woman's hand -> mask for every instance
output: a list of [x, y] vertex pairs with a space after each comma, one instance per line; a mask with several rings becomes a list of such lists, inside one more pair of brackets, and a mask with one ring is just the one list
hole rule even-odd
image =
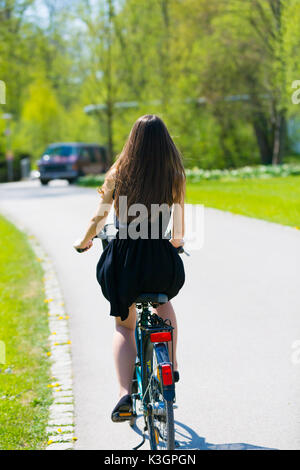
[[173, 239], [173, 237], [170, 241], [171, 244], [176, 248], [183, 247], [184, 245], [184, 240], [182, 239]]
[[86, 242], [83, 240], [77, 240], [73, 245], [74, 249], [78, 252], [80, 253], [84, 252], [88, 250], [92, 247], [93, 243], [92, 240]]

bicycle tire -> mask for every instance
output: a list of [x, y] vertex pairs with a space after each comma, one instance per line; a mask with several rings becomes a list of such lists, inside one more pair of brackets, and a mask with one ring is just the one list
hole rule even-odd
[[[153, 396], [154, 400], [157, 399], [164, 404], [163, 409], [164, 411], [162, 415], [160, 412], [160, 420], [157, 416], [157, 425], [163, 428], [159, 432], [160, 439], [162, 440], [161, 444], [161, 448], [167, 450], [175, 450], [175, 430], [174, 417], [173, 400], [168, 400], [164, 397], [162, 381], [160, 376], [159, 381], [153, 382], [156, 388], [156, 392]], [[157, 367], [156, 351], [154, 347], [153, 352], [153, 367]], [[165, 344], [165, 351], [168, 358], [169, 356], [168, 347]], [[154, 427], [156, 427], [156, 420], [154, 415]], [[160, 441], [157, 443], [160, 448]]]
[[173, 402], [165, 400], [166, 408], [167, 431], [167, 450], [175, 450], [175, 432], [174, 415]]
[[154, 426], [152, 414], [148, 414], [147, 419], [147, 425], [149, 437], [150, 450], [157, 450], [156, 433]]
[[[174, 416], [173, 401], [169, 401], [164, 398], [162, 388], [161, 382], [159, 384], [153, 378], [154, 366], [157, 362], [155, 348], [153, 348], [153, 344], [149, 341], [145, 346], [144, 352], [145, 364], [149, 366], [151, 364], [150, 372], [147, 366], [146, 368], [147, 372], [146, 379], [145, 388], [147, 387], [152, 376], [152, 383], [149, 387], [149, 392], [147, 395], [147, 400], [148, 408], [147, 425], [149, 437], [150, 449], [153, 450], [157, 450], [160, 443], [163, 450], [175, 450], [175, 431]], [[163, 437], [157, 425], [163, 426], [161, 422], [156, 421], [155, 413], [151, 413], [157, 397], [158, 392], [160, 395], [160, 399], [164, 404], [164, 418], [165, 424], [163, 427]]]
[[[154, 425], [151, 407], [149, 407], [150, 402], [150, 398], [148, 385], [152, 375], [153, 369], [153, 345], [147, 337], [145, 340], [143, 353], [144, 361], [143, 368], [144, 372], [143, 381], [143, 389], [145, 394], [144, 399], [144, 403], [147, 408], [146, 424], [148, 432], [150, 448], [152, 450], [157, 450], [155, 430]], [[145, 393], [146, 389], [148, 391]]]

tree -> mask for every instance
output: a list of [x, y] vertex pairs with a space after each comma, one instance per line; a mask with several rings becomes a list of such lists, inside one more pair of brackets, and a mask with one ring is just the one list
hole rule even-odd
[[[295, 1], [291, 0], [249, 0], [242, 2], [232, 0], [231, 5], [233, 15], [239, 17], [239, 25], [240, 35], [238, 39], [239, 44], [238, 51], [240, 63], [245, 58], [250, 68], [241, 67], [241, 76], [249, 90], [251, 109], [251, 116], [261, 156], [263, 162], [277, 164], [282, 162], [286, 144], [286, 125], [289, 97], [290, 92], [287, 77], [289, 62], [294, 60], [290, 53], [289, 42], [290, 42], [289, 31], [291, 24], [296, 21], [298, 25], [297, 40], [299, 44], [299, 14], [294, 16]], [[242, 55], [241, 44], [248, 42], [249, 53], [247, 51], [246, 57]]]
[[56, 98], [55, 93], [50, 84], [44, 77], [38, 77], [29, 87], [27, 97], [22, 110], [21, 122], [16, 130], [13, 143], [15, 147], [20, 147], [37, 156], [41, 155], [47, 145], [54, 141], [59, 141], [63, 138], [62, 134], [63, 110]]
[[89, 96], [92, 103], [103, 105], [103, 106], [94, 110], [100, 124], [105, 123], [106, 127], [107, 137], [108, 159], [111, 164], [114, 157], [114, 146], [113, 129], [115, 117], [115, 105], [118, 99], [119, 91], [118, 50], [115, 39], [115, 6], [113, 0], [104, 0], [100, 5], [96, 5], [88, 0], [79, 5], [78, 13], [86, 28], [85, 40], [89, 50], [88, 57], [88, 66], [89, 74], [86, 80], [86, 85]]

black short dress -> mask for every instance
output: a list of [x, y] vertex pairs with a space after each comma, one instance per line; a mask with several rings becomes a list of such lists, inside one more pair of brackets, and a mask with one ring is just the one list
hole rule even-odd
[[164, 238], [162, 232], [157, 239], [150, 239], [139, 238], [133, 239], [128, 236], [126, 239], [120, 238], [118, 230], [117, 238], [112, 240], [104, 250], [97, 265], [96, 275], [104, 296], [110, 303], [110, 316], [120, 317], [124, 321], [128, 316], [130, 307], [141, 293], [163, 293], [167, 295], [169, 300], [175, 297], [185, 282], [185, 274], [182, 260], [177, 252], [168, 239]]

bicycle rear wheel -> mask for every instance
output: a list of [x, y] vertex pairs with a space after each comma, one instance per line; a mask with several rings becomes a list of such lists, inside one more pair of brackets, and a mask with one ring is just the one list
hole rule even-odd
[[[175, 450], [175, 434], [174, 417], [173, 400], [169, 400], [164, 397], [164, 393], [161, 375], [159, 372], [159, 364], [155, 349], [151, 343], [147, 346], [146, 362], [148, 367], [148, 373], [150, 372], [148, 379], [149, 388], [148, 403], [148, 410], [147, 423], [150, 445], [151, 450]], [[168, 363], [168, 350], [165, 344], [165, 356]], [[151, 364], [150, 371], [149, 370], [150, 363]]]
[[144, 360], [143, 386], [144, 394], [143, 401], [144, 409], [144, 413], [146, 413], [145, 419], [145, 423], [147, 428], [149, 440], [150, 448], [152, 450], [157, 450], [156, 443], [152, 412], [150, 401], [150, 384], [152, 375], [153, 353], [153, 346], [148, 337], [145, 341], [143, 354]]

